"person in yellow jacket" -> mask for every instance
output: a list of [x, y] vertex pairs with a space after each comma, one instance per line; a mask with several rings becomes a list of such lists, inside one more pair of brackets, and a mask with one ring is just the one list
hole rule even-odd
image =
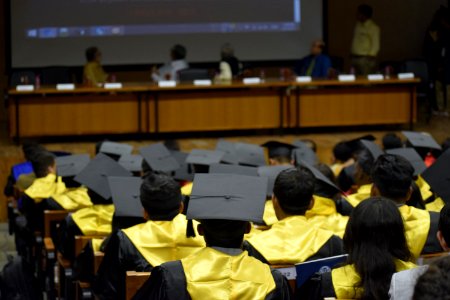
[[98, 84], [105, 83], [107, 80], [109, 75], [105, 72], [101, 64], [102, 52], [96, 47], [89, 47], [85, 52], [87, 62], [84, 67], [83, 72], [83, 81], [86, 85], [91, 86], [95, 86]]

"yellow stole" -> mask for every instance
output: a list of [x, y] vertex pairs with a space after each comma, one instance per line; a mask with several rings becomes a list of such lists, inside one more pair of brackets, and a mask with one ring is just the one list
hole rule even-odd
[[426, 210], [429, 211], [437, 212], [439, 213], [445, 205], [445, 203], [440, 197], [427, 204], [426, 205]]
[[431, 192], [431, 188], [427, 182], [419, 175], [416, 181], [415, 182], [419, 188], [422, 196], [423, 200], [426, 200], [434, 194]]
[[31, 198], [36, 202], [34, 203], [40, 203], [44, 199], [58, 195], [64, 193], [66, 190], [66, 185], [62, 182], [62, 178], [58, 177], [54, 174], [50, 173], [45, 177], [35, 179], [33, 183], [29, 188], [25, 190], [25, 194]]
[[263, 299], [276, 288], [276, 286], [269, 266], [253, 258], [248, 256], [247, 251], [235, 256], [229, 255], [208, 247], [203, 249], [194, 255], [188, 257], [181, 260], [186, 278], [187, 290], [192, 299], [254, 299]]
[[191, 182], [189, 183], [188, 183], [181, 188], [181, 191], [182, 195], [189, 196], [190, 196], [192, 191], [193, 185], [193, 183]]
[[319, 228], [309, 223], [305, 216], [291, 216], [280, 221], [273, 225], [271, 229], [264, 231], [249, 238], [248, 241], [270, 264], [293, 264], [303, 262], [318, 252], [319, 249], [332, 237], [333, 233]]
[[343, 216], [336, 211], [336, 206], [333, 200], [315, 195], [314, 197], [315, 201], [312, 209], [307, 211], [305, 216], [307, 217], [308, 223], [313, 224], [325, 230], [331, 231], [338, 236], [342, 238], [345, 232], [346, 225], [347, 225], [349, 217], [347, 216]]
[[88, 190], [84, 187], [80, 187], [78, 188], [68, 189], [64, 194], [54, 195], [51, 197], [66, 210], [72, 211], [91, 206], [93, 205], [88, 194]]
[[[338, 299], [361, 299], [363, 292], [363, 288], [359, 287], [361, 279], [359, 275], [356, 271], [353, 265], [345, 265], [345, 266], [338, 268], [332, 270], [332, 281], [337, 300]], [[395, 262], [396, 268], [396, 272], [398, 272], [414, 268], [417, 266], [411, 262], [406, 262], [396, 259]]]
[[428, 234], [430, 227], [430, 216], [428, 211], [419, 209], [405, 205], [398, 207], [403, 219], [405, 228], [405, 234], [407, 242], [409, 249], [416, 260], [419, 256], [426, 242]]
[[364, 185], [360, 186], [357, 192], [348, 196], [347, 197], [348, 202], [354, 207], [355, 207], [361, 202], [364, 200], [368, 199], [371, 195], [371, 192], [372, 184], [366, 184], [368, 185]]
[[266, 225], [269, 226], [270, 226], [278, 222], [278, 218], [276, 216], [272, 200], [269, 200], [265, 202], [265, 206], [264, 210], [263, 219]]
[[[141, 254], [153, 267], [158, 266], [165, 262], [178, 260], [198, 251], [205, 246], [204, 238], [196, 234], [196, 238], [190, 238], [186, 237], [186, 233], [187, 221], [185, 215], [179, 214], [171, 221], [149, 221], [123, 230], [124, 234], [126, 235]], [[197, 226], [194, 223], [194, 228]]]
[[114, 205], [110, 204], [111, 205], [95, 205], [85, 208], [81, 209], [77, 211], [71, 215], [73, 220], [80, 229], [84, 235], [107, 235], [111, 233], [112, 229], [112, 223], [113, 215], [115, 210]]

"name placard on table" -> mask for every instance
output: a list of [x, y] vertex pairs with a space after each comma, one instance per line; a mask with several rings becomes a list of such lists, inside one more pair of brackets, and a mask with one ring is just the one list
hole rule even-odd
[[312, 82], [312, 77], [310, 76], [300, 76], [296, 77], [296, 82], [301, 83], [307, 83]]
[[176, 87], [177, 83], [175, 80], [162, 80], [164, 81], [159, 81], [158, 84], [159, 87]]
[[16, 91], [23, 92], [30, 91], [34, 91], [34, 85], [17, 85], [16, 87]]
[[262, 82], [261, 78], [257, 77], [251, 77], [247, 78], [244, 78], [243, 81], [244, 84], [260, 84]]
[[381, 74], [369, 74], [367, 77], [369, 81], [380, 81], [384, 80], [384, 76]]
[[212, 81], [208, 79], [203, 79], [205, 80], [194, 80], [193, 83], [195, 86], [208, 86], [212, 85]]
[[105, 88], [103, 89], [120, 89], [124, 86], [123, 85], [122, 83], [105, 83], [103, 87]]
[[407, 79], [413, 79], [415, 78], [415, 74], [411, 72], [407, 72], [409, 73], [399, 73], [398, 75], [398, 79], [402, 80]]
[[356, 80], [356, 76], [352, 74], [347, 74], [349, 75], [340, 75], [338, 76], [338, 80], [344, 82], [349, 82], [354, 81]]
[[57, 90], [73, 90], [75, 89], [75, 85], [73, 84], [57, 84], [56, 87]]

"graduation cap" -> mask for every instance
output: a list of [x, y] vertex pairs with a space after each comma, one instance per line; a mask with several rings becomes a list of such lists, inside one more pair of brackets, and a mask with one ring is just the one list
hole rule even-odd
[[312, 172], [317, 182], [318, 180], [320, 185], [320, 183], [322, 183], [326, 185], [328, 187], [332, 189], [337, 193], [339, 192], [342, 193], [341, 189], [337, 187], [335, 183], [334, 183], [327, 177], [315, 167], [308, 162], [306, 161], [300, 161], [299, 165], [303, 166], [308, 169]]
[[450, 149], [442, 154], [434, 163], [423, 172], [422, 176], [424, 180], [428, 183], [433, 191], [447, 203], [450, 203]]
[[369, 152], [372, 156], [374, 160], [375, 161], [379, 156], [383, 154], [383, 150], [376, 144], [372, 141], [363, 139], [359, 141], [362, 144], [363, 148], [369, 151]]
[[106, 200], [111, 199], [111, 193], [107, 178], [109, 176], [114, 176], [129, 177], [133, 175], [130, 172], [120, 165], [114, 160], [105, 154], [99, 153], [95, 158], [91, 160], [87, 166], [74, 178], [75, 181], [87, 187], [93, 191]]
[[171, 153], [163, 143], [157, 143], [144, 147], [140, 148], [140, 152], [142, 156], [151, 168], [152, 170], [156, 171], [167, 172], [171, 172], [176, 170], [181, 167], [177, 160], [173, 157]]
[[55, 159], [57, 171], [57, 174], [62, 177], [70, 177], [78, 175], [90, 162], [90, 158], [89, 154], [77, 154], [73, 155], [56, 157]]
[[204, 220], [213, 219], [243, 221], [257, 222], [262, 223], [267, 187], [267, 178], [229, 174], [195, 174], [193, 187], [187, 212], [187, 218], [190, 219]]
[[20, 163], [13, 166], [12, 169], [12, 173], [15, 180], [16, 182], [21, 174], [29, 174], [34, 172], [33, 167], [31, 162], [27, 161], [27, 162]]
[[189, 164], [185, 162], [188, 156], [188, 153], [183, 152], [179, 151], [170, 151], [173, 157], [176, 159], [180, 166], [176, 171], [175, 169], [174, 176], [173, 174], [174, 179], [181, 181], [193, 181], [194, 177], [194, 173], [190, 172]]
[[228, 164], [233, 164], [237, 165], [239, 162], [236, 149], [236, 143], [223, 140], [219, 140], [216, 145], [216, 149], [225, 153], [223, 157], [222, 158], [222, 162]]
[[234, 174], [241, 175], [254, 176], [258, 176], [258, 169], [254, 167], [245, 166], [237, 165], [222, 164], [218, 163], [220, 164], [214, 164], [210, 165], [209, 172], [209, 173], [218, 174]]
[[391, 154], [397, 155], [402, 157], [409, 161], [414, 168], [414, 175], [416, 176], [420, 174], [424, 171], [425, 171], [427, 167], [426, 167], [425, 163], [421, 157], [414, 148], [396, 148], [394, 149], [390, 149], [386, 150], [386, 153]]
[[403, 131], [402, 130], [402, 134], [406, 137], [408, 141], [413, 147], [418, 148], [424, 148], [440, 150], [442, 149], [441, 147], [430, 134], [421, 132]]
[[141, 155], [135, 154], [124, 154], [119, 158], [118, 163], [126, 169], [131, 172], [138, 172], [142, 171], [142, 164], [143, 158]]
[[244, 165], [251, 166], [255, 166], [257, 167], [266, 165], [264, 150], [261, 146], [245, 143], [236, 143], [236, 150], [238, 158], [239, 164]]
[[268, 198], [272, 196], [274, 187], [275, 181], [278, 175], [283, 171], [287, 169], [294, 168], [293, 166], [279, 165], [277, 166], [264, 166], [258, 167], [257, 172], [258, 170], [258, 176], [262, 177], [266, 177], [268, 179], [268, 183], [266, 193], [266, 195]]
[[290, 144], [277, 141], [269, 141], [265, 143], [260, 146], [264, 147], [268, 149], [268, 154], [269, 158], [283, 157], [287, 157], [289, 160], [291, 157], [291, 153], [294, 148], [296, 148], [296, 146]]
[[143, 208], [140, 199], [140, 188], [142, 184], [142, 179], [138, 177], [117, 177], [113, 176], [107, 178], [110, 187], [112, 198], [113, 203], [115, 208], [115, 216], [120, 217], [132, 217], [143, 218]]
[[362, 146], [360, 142], [362, 140], [373, 141], [377, 140], [376, 139], [373, 135], [369, 134], [347, 141], [344, 142], [351, 148], [353, 152], [356, 152], [361, 149]]
[[292, 158], [295, 162], [297, 164], [301, 161], [306, 161], [311, 164], [315, 164], [319, 161], [316, 154], [312, 149], [302, 142], [301, 143], [303, 144], [298, 144], [300, 147], [293, 149], [292, 154]]
[[208, 166], [215, 163], [219, 163], [222, 159], [225, 154], [223, 151], [213, 150], [207, 150], [193, 149], [189, 154], [186, 159], [186, 162], [190, 164], [204, 165]]
[[114, 159], [118, 159], [121, 156], [125, 154], [131, 154], [132, 150], [133, 150], [133, 146], [129, 145], [130, 144], [112, 142], [108, 141], [103, 141], [105, 142], [102, 142], [98, 152], [106, 154], [110, 156]]

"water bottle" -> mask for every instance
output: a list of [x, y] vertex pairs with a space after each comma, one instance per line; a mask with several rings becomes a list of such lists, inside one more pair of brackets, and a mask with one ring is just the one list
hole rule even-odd
[[40, 76], [38, 75], [36, 75], [35, 80], [35, 89], [39, 89], [40, 87], [41, 82], [40, 81]]

